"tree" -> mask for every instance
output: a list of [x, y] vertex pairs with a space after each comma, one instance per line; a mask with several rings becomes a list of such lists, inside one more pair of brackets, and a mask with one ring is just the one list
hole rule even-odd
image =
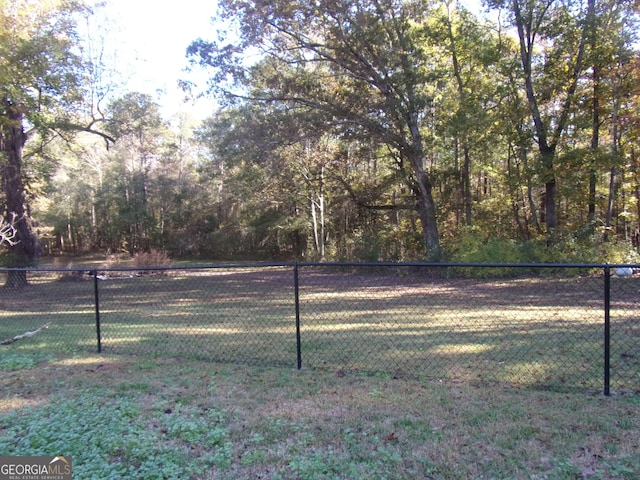
[[[117, 140], [111, 155], [116, 159], [115, 165], [116, 185], [110, 185], [112, 200], [116, 202], [118, 214], [115, 220], [126, 232], [118, 232], [126, 235], [125, 243], [130, 253], [149, 250], [151, 234], [156, 230], [158, 223], [150, 206], [151, 174], [159, 165], [166, 152], [169, 135], [167, 127], [159, 112], [159, 107], [149, 95], [136, 92], [131, 92], [111, 102], [108, 108], [110, 119], [106, 130]], [[113, 196], [114, 186], [119, 195]]]
[[46, 151], [47, 156], [60, 161], [44, 159], [45, 166], [54, 165], [55, 171], [47, 176], [35, 171], [31, 175], [41, 180], [41, 193], [34, 205], [34, 216], [45, 225], [51, 228], [51, 237], [46, 239], [45, 252], [62, 251], [66, 253], [80, 254], [97, 249], [99, 245], [96, 203], [99, 192], [104, 190], [110, 152], [104, 148], [104, 143], [93, 135], [86, 134], [73, 136], [73, 141], [64, 141], [59, 137], [48, 144]]
[[578, 99], [576, 93], [585, 68], [585, 49], [589, 34], [588, 20], [593, 14], [594, 0], [589, 0], [586, 10], [582, 12], [578, 5], [569, 1], [545, 0], [490, 0], [489, 5], [507, 9], [517, 32], [519, 42], [521, 70], [529, 111], [534, 127], [545, 191], [544, 196], [545, 223], [549, 234], [552, 238], [558, 225], [557, 208], [557, 196], [556, 151], [571, 118], [570, 114]]
[[[216, 240], [214, 247], [217, 255], [228, 256], [233, 253], [266, 254], [277, 256], [289, 254], [299, 258], [304, 254], [307, 245], [308, 225], [314, 216], [313, 229], [317, 253], [321, 256], [325, 236], [322, 232], [324, 205], [321, 176], [323, 154], [311, 138], [304, 142], [300, 124], [284, 113], [247, 104], [230, 109], [206, 120], [198, 132], [201, 143], [208, 149], [207, 162], [200, 167], [214, 187], [213, 197], [218, 227], [214, 234]], [[309, 209], [309, 217], [304, 215]]]
[[[304, 1], [241, 1], [222, 1], [223, 18], [238, 22], [240, 41], [234, 38], [228, 44], [196, 40], [187, 51], [194, 61], [205, 67], [214, 67], [218, 73], [212, 78], [212, 85], [219, 86], [232, 81], [237, 89], [226, 88], [223, 92], [227, 97], [280, 106], [275, 108], [307, 113], [320, 128], [319, 133], [330, 132], [343, 138], [377, 139], [390, 149], [400, 165], [408, 165], [412, 174], [408, 181], [408, 187], [413, 192], [429, 260], [442, 258], [432, 175], [428, 168], [424, 119], [424, 113], [435, 92], [441, 73], [430, 62], [424, 28], [429, 13], [427, 4], [420, 1], [385, 0], [364, 0], [337, 2], [327, 0], [311, 3]], [[260, 51], [260, 62], [247, 66], [245, 54], [249, 51]]]
[[496, 107], [500, 100], [500, 75], [496, 65], [505, 52], [505, 48], [491, 30], [489, 25], [480, 23], [466, 10], [453, 8], [453, 4], [446, 0], [441, 8], [435, 11], [433, 20], [430, 25], [435, 39], [444, 48], [442, 53], [450, 70], [451, 85], [444, 89], [441, 96], [450, 98], [441, 105], [445, 134], [451, 137], [452, 146], [446, 154], [455, 156], [454, 169], [458, 177], [458, 196], [461, 200], [464, 222], [468, 226], [472, 226], [472, 157], [477, 156], [487, 160], [488, 138], [491, 133], [492, 124], [498, 120]]
[[[0, 0], [0, 140], [2, 187], [4, 194], [4, 216], [16, 214], [16, 243], [10, 247], [11, 266], [26, 266], [34, 261], [38, 253], [38, 242], [31, 227], [26, 195], [23, 170], [24, 150], [28, 139], [39, 133], [45, 135], [58, 129], [67, 129], [73, 122], [74, 106], [80, 102], [83, 64], [73, 48], [76, 40], [75, 23], [76, 15], [85, 10], [83, 6], [72, 1], [32, 2], [24, 0]], [[13, 272], [8, 279], [8, 285], [21, 286], [27, 282], [24, 272]]]
[[[588, 220], [591, 228], [595, 227], [596, 213], [596, 198], [598, 174], [598, 167], [612, 165], [609, 172], [609, 192], [605, 218], [605, 239], [607, 239], [612, 215], [615, 177], [622, 155], [618, 148], [621, 136], [620, 119], [632, 112], [624, 106], [624, 99], [628, 98], [635, 87], [636, 80], [633, 76], [634, 45], [637, 39], [636, 26], [632, 3], [604, 0], [597, 3], [593, 0], [593, 12], [588, 19], [589, 40], [587, 46], [587, 56], [590, 67], [590, 84], [591, 92], [589, 105], [591, 112], [591, 130], [589, 174]], [[608, 127], [611, 133], [610, 148], [601, 147], [601, 131], [603, 127]]]

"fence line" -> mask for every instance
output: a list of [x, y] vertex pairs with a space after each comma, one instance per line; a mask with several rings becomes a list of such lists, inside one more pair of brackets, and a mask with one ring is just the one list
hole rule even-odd
[[338, 372], [358, 371], [397, 376], [505, 384], [526, 387], [598, 391], [610, 396], [613, 384], [616, 393], [640, 392], [640, 279], [630, 274], [638, 265], [617, 264], [401, 263], [296, 263], [227, 264], [160, 267], [69, 269], [60, 268], [0, 269], [0, 276], [12, 270], [25, 270], [31, 286], [16, 290], [5, 287], [0, 290], [0, 341], [45, 320], [53, 322], [49, 332], [17, 344], [12, 348], [41, 353], [56, 348], [159, 355], [183, 355], [220, 361], [333, 369]]

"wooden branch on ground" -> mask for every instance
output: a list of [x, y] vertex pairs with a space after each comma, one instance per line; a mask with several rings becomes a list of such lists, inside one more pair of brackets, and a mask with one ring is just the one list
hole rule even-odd
[[51, 323], [50, 322], [46, 324], [35, 330], [30, 332], [26, 332], [20, 335], [18, 335], [10, 339], [5, 340], [1, 342], [0, 341], [0, 345], [7, 345], [15, 342], [24, 338], [28, 338], [33, 336], [48, 328]]

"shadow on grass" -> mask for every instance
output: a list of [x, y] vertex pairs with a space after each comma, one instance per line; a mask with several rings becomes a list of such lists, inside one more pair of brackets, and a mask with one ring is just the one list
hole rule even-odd
[[[330, 273], [325, 269], [301, 269], [300, 284], [302, 359], [305, 368], [363, 372], [406, 378], [418, 378], [487, 383], [495, 382], [521, 387], [589, 391], [602, 389], [604, 364], [603, 347], [602, 279], [597, 277], [542, 277], [493, 280], [402, 275]], [[259, 365], [295, 366], [297, 361], [295, 311], [292, 271], [286, 268], [174, 271], [167, 275], [137, 277], [120, 274], [99, 283], [102, 342], [104, 352], [191, 358]], [[51, 275], [18, 292], [0, 292], [0, 341], [52, 321], [49, 331], [14, 347], [23, 350], [44, 351], [48, 349], [89, 351], [97, 348], [92, 278], [76, 282], [61, 282]], [[640, 307], [635, 300], [640, 284], [636, 279], [612, 281], [614, 308], [612, 315], [612, 389], [631, 393], [640, 390], [638, 369], [640, 329], [636, 320]]]

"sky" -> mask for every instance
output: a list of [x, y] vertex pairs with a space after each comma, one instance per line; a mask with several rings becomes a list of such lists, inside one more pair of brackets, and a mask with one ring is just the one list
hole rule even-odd
[[184, 94], [177, 86], [178, 79], [190, 79], [202, 82], [205, 78], [203, 73], [191, 75], [184, 70], [188, 63], [185, 54], [187, 46], [199, 37], [214, 38], [215, 28], [212, 23], [216, 10], [216, 0], [106, 0], [104, 9], [96, 9], [96, 15], [92, 22], [100, 27], [99, 35], [105, 36], [105, 51], [114, 53], [116, 67], [126, 85], [125, 90], [150, 94], [161, 106], [163, 114], [168, 117], [182, 111], [192, 112], [195, 116], [204, 118], [211, 112], [215, 104], [212, 100], [204, 100], [195, 105], [183, 102]]
[[[190, 74], [184, 71], [188, 63], [185, 54], [188, 44], [200, 37], [214, 39], [216, 28], [212, 22], [216, 12], [216, 0], [104, 0], [105, 7], [97, 10], [97, 14], [93, 21], [100, 26], [100, 34], [105, 36], [106, 51], [116, 51], [119, 72], [126, 84], [126, 90], [150, 94], [160, 105], [166, 120], [179, 112], [189, 112], [199, 119], [205, 118], [213, 112], [216, 104], [213, 99], [200, 100], [195, 105], [183, 102], [185, 95], [177, 86], [178, 79], [194, 80], [202, 86], [206, 81], [206, 74], [202, 71]], [[460, 0], [464, 5], [476, 12], [480, 11], [480, 0]]]

